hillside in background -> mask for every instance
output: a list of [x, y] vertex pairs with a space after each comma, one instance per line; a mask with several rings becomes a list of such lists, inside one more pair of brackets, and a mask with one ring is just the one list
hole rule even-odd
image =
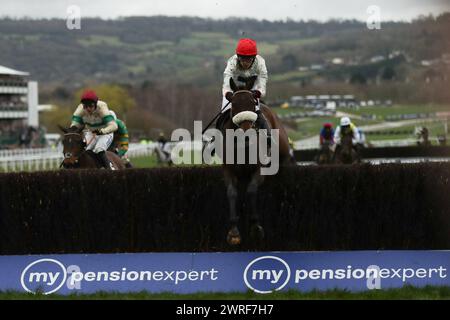
[[[44, 83], [64, 83], [68, 86], [80, 86], [88, 80], [98, 82], [108, 81], [145, 84], [169, 80], [179, 83], [194, 83], [199, 86], [209, 85], [212, 81], [220, 81], [226, 59], [233, 54], [236, 42], [241, 37], [252, 37], [258, 41], [260, 53], [266, 58], [273, 82], [294, 81], [311, 81], [311, 77], [319, 72], [327, 78], [358, 82], [370, 81], [379, 77], [386, 79], [414, 77], [418, 74], [412, 70], [414, 65], [421, 66], [421, 61], [441, 59], [443, 54], [450, 54], [450, 39], [447, 34], [450, 29], [450, 13], [435, 17], [424, 17], [409, 23], [382, 23], [382, 30], [369, 30], [363, 22], [354, 21], [304, 22], [286, 21], [275, 22], [246, 19], [234, 19], [218, 20], [184, 17], [130, 17], [117, 20], [81, 19], [81, 30], [67, 30], [66, 20], [20, 20], [0, 19], [0, 39], [2, 46], [0, 53], [0, 64], [29, 71], [34, 78]], [[387, 59], [390, 55], [396, 55], [398, 61], [384, 64], [382, 58]], [[424, 72], [428, 68], [419, 68]]]
[[40, 83], [40, 103], [50, 103], [60, 106], [58, 110], [42, 117], [43, 123], [50, 131], [54, 131], [58, 122], [68, 121], [78, 98], [80, 87], [119, 84], [136, 103], [136, 108], [127, 115], [128, 125], [139, 132], [154, 135], [161, 129], [168, 131], [176, 127], [192, 128], [194, 120], [209, 121], [220, 108], [222, 75], [227, 60], [234, 52], [237, 40], [242, 37], [251, 37], [257, 40], [260, 54], [265, 58], [269, 73], [267, 102], [272, 106], [294, 95], [323, 94], [353, 94], [359, 99], [389, 99], [397, 103], [446, 104], [450, 102], [449, 78], [450, 70], [450, 12], [436, 17], [421, 17], [411, 22], [383, 22], [380, 30], [369, 30], [363, 21], [330, 21], [323, 23], [312, 21], [281, 21], [275, 22], [233, 18], [217, 20], [189, 17], [129, 17], [115, 20], [81, 19], [81, 30], [67, 30], [65, 19], [33, 20], [0, 19], [0, 65], [27, 71]]

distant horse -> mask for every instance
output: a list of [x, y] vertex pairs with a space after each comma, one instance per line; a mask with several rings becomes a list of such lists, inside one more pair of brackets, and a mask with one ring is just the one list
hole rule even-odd
[[[235, 160], [232, 164], [226, 163], [226, 148], [224, 147], [222, 157], [225, 182], [227, 190], [227, 195], [229, 203], [229, 212], [230, 228], [227, 235], [227, 242], [231, 245], [237, 245], [241, 243], [241, 237], [238, 226], [239, 219], [237, 206], [238, 202], [238, 196], [244, 196], [250, 205], [250, 235], [254, 242], [261, 246], [264, 236], [264, 230], [260, 223], [260, 218], [257, 207], [257, 194], [259, 186], [263, 183], [265, 177], [261, 173], [262, 165], [259, 158], [256, 164], [250, 164], [246, 155], [245, 164], [237, 164]], [[256, 77], [251, 80], [244, 86], [238, 88], [232, 79], [230, 79], [230, 84], [234, 94], [231, 101], [232, 107], [228, 117], [223, 118], [221, 123], [218, 127], [222, 133], [222, 146], [226, 145], [226, 130], [231, 129], [234, 131], [241, 128], [244, 132], [252, 128], [256, 130], [258, 138], [266, 139], [267, 137], [259, 133], [258, 128], [255, 128], [256, 113], [256, 106], [257, 102], [249, 89], [253, 87]], [[273, 148], [278, 146], [280, 164], [295, 164], [295, 160], [291, 157], [289, 142], [287, 134], [277, 116], [265, 105], [260, 102], [260, 109], [267, 120], [269, 126], [273, 129], [279, 129], [279, 144], [271, 147], [273, 154]], [[233, 143], [236, 156], [236, 150], [243, 147], [237, 145], [235, 141]], [[245, 143], [245, 154], [248, 155], [249, 144]], [[238, 122], [239, 115], [242, 117]], [[244, 188], [246, 192], [242, 192]]]
[[321, 165], [324, 164], [328, 164], [332, 163], [333, 155], [333, 153], [331, 149], [331, 143], [328, 141], [324, 141], [319, 151], [319, 153], [316, 158], [316, 160], [317, 164]]
[[418, 139], [417, 144], [419, 146], [427, 146], [425, 147], [431, 146], [431, 142], [429, 140], [429, 130], [425, 127], [424, 127], [419, 131], [418, 135]]
[[168, 150], [168, 146], [169, 146], [167, 143], [163, 144], [158, 142], [155, 147], [154, 150], [157, 157], [157, 160], [158, 164], [162, 165], [167, 164], [168, 166], [172, 166], [173, 164], [173, 160], [172, 162], [170, 150]]
[[[64, 137], [62, 142], [63, 148], [64, 159], [61, 165], [62, 167], [67, 169], [84, 168], [102, 168], [101, 163], [94, 152], [85, 150], [87, 144], [86, 143], [82, 133], [82, 129], [72, 129], [59, 126], [64, 133]], [[112, 152], [107, 151], [107, 156], [108, 158], [116, 169], [125, 169], [125, 166], [119, 156]]]
[[359, 155], [355, 149], [353, 143], [353, 137], [351, 133], [345, 133], [341, 140], [341, 144], [338, 146], [336, 148], [334, 156], [334, 162], [337, 164], [350, 164], [359, 163], [360, 159]]

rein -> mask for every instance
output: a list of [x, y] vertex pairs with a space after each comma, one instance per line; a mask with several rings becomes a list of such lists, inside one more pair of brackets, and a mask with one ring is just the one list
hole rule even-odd
[[202, 133], [202, 137], [203, 135], [209, 127], [218, 117], [222, 112], [231, 102], [230, 100], [216, 115], [208, 124], [203, 130]]
[[[79, 159], [86, 151], [87, 150], [83, 150], [83, 152], [77, 157], [70, 157], [74, 159], [74, 164], [72, 164], [69, 166], [65, 166], [65, 162], [67, 158], [66, 159], [65, 155], [64, 153], [64, 158], [59, 167], [62, 168], [62, 167], [66, 168], [71, 167], [76, 167], [76, 163], [77, 164]], [[74, 135], [82, 137], [82, 135], [81, 133], [73, 132], [68, 132], [70, 133], [65, 133], [64, 136]], [[86, 146], [90, 144], [94, 139], [95, 138], [95, 134], [94, 134], [91, 140], [87, 144], [83, 142], [85, 145]]]
[[[208, 124], [203, 130], [202, 133], [202, 136], [211, 125], [219, 116], [222, 112], [231, 102], [232, 101], [228, 101], [228, 103], [224, 106], [221, 109]], [[234, 95], [241, 93], [248, 93], [252, 94], [252, 92], [248, 90], [239, 90], [235, 92], [234, 92], [233, 96]], [[256, 98], [255, 101], [257, 104]]]

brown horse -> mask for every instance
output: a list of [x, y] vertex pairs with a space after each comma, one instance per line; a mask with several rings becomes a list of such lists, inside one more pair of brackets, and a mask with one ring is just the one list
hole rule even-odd
[[[64, 169], [87, 168], [103, 168], [95, 153], [91, 151], [85, 151], [86, 145], [82, 132], [82, 128], [78, 129], [64, 128], [59, 126], [64, 133], [64, 137], [62, 142], [63, 148], [64, 159], [61, 165]], [[112, 152], [106, 151], [108, 158], [116, 169], [125, 169], [125, 166], [119, 156]]]
[[345, 133], [341, 140], [341, 145], [337, 147], [336, 148], [334, 156], [334, 162], [337, 164], [351, 164], [358, 163], [360, 162], [360, 158], [358, 152], [355, 150], [352, 139], [353, 139], [353, 135], [350, 133]]
[[322, 165], [326, 164], [330, 164], [332, 163], [333, 153], [331, 149], [331, 143], [328, 141], [324, 141], [321, 147], [318, 156], [317, 154], [316, 160], [317, 164]]
[[[260, 223], [260, 219], [257, 207], [257, 194], [259, 186], [264, 182], [264, 175], [260, 174], [263, 166], [259, 158], [257, 163], [249, 161], [250, 156], [248, 154], [250, 144], [246, 143], [240, 146], [233, 139], [234, 156], [238, 148], [245, 148], [245, 162], [241, 164], [235, 162], [231, 163], [227, 163], [226, 150], [226, 130], [231, 129], [234, 133], [240, 129], [245, 132], [250, 129], [255, 129], [258, 139], [265, 139], [264, 143], [269, 144], [269, 142], [266, 135], [261, 134], [255, 124], [256, 116], [256, 106], [257, 102], [249, 88], [252, 88], [255, 79], [242, 88], [237, 87], [232, 79], [229, 80], [234, 93], [231, 102], [232, 106], [228, 117], [224, 116], [220, 126], [218, 126], [222, 133], [222, 146], [224, 146], [222, 156], [225, 182], [227, 190], [227, 195], [229, 203], [229, 212], [230, 228], [227, 235], [227, 242], [231, 245], [236, 245], [241, 243], [241, 237], [238, 226], [239, 218], [237, 205], [244, 202], [237, 197], [244, 197], [250, 205], [250, 236], [258, 246], [261, 245], [264, 238], [264, 230]], [[278, 117], [265, 105], [260, 102], [260, 108], [271, 129], [279, 129], [279, 141], [277, 145], [272, 142], [269, 147], [272, 155], [276, 147], [279, 154], [279, 165], [292, 164], [296, 164], [290, 153], [290, 147], [288, 137]]]

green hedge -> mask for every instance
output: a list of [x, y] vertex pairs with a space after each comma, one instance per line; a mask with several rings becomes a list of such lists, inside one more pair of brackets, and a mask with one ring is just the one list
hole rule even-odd
[[[366, 148], [362, 148], [361, 155], [363, 159], [368, 158], [393, 158], [438, 157], [450, 157], [450, 146], [430, 146], [426, 147], [420, 146], [406, 146], [402, 147], [386, 147]], [[296, 150], [294, 154], [297, 161], [314, 161], [315, 157], [320, 153], [320, 149], [309, 149], [305, 150]]]

